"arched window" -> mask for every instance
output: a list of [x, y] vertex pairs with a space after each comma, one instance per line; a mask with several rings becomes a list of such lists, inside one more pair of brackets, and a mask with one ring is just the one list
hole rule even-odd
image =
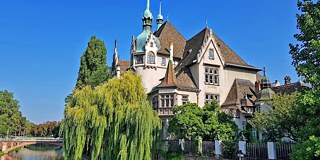
[[149, 64], [155, 64], [155, 54], [153, 52], [149, 52], [148, 54], [147, 61]]

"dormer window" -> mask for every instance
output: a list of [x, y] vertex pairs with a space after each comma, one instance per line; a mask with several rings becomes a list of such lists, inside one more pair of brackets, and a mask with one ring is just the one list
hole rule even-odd
[[153, 52], [149, 52], [148, 55], [147, 60], [148, 64], [155, 64], [155, 54]]
[[152, 41], [150, 44], [150, 47], [153, 47], [154, 43]]
[[209, 51], [209, 59], [213, 60], [214, 58], [214, 52], [211, 48]]

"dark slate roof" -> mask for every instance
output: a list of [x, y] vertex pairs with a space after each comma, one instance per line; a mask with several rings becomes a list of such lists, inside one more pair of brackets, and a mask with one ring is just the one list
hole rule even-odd
[[308, 87], [304, 85], [304, 84], [299, 81], [299, 82], [287, 84], [279, 86], [274, 87], [270, 88], [277, 94], [293, 94], [293, 93], [301, 90], [305, 88], [309, 88]]
[[[206, 35], [210, 35], [210, 29], [206, 27], [201, 31], [193, 37], [187, 41], [184, 51], [183, 58], [182, 60], [176, 68], [176, 71], [186, 66], [193, 64], [193, 61], [197, 58], [197, 54], [198, 54], [205, 39]], [[226, 64], [233, 65], [240, 67], [242, 66], [247, 68], [250, 69], [258, 69], [251, 66], [249, 65], [238, 55], [220, 39], [217, 35], [213, 33], [213, 37], [215, 40], [220, 50], [221, 55], [224, 60]]]
[[182, 35], [170, 22], [166, 21], [154, 34], [159, 39], [161, 46], [160, 50], [158, 52], [166, 55], [170, 55], [170, 42], [173, 42], [173, 57], [182, 59], [186, 43], [186, 40]]
[[231, 88], [225, 101], [222, 105], [223, 107], [232, 106], [240, 106], [241, 104], [241, 99], [242, 99], [247, 95], [251, 95], [251, 98], [249, 97], [252, 101], [252, 104], [246, 104], [249, 105], [254, 105], [253, 103], [256, 97], [254, 95], [254, 85], [251, 81], [242, 79], [235, 79], [235, 80]]
[[127, 70], [130, 66], [130, 61], [128, 60], [120, 60], [119, 58], [118, 65], [119, 67], [120, 65], [120, 72], [122, 73]]

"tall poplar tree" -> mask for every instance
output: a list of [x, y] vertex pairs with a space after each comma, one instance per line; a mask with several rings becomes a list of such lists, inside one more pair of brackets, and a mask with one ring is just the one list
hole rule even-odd
[[76, 88], [81, 89], [85, 86], [89, 86], [94, 87], [104, 82], [108, 79], [110, 74], [106, 65], [107, 61], [106, 56], [107, 51], [104, 42], [94, 36], [92, 36], [85, 51], [81, 57], [80, 68], [78, 73], [78, 77], [76, 85]]

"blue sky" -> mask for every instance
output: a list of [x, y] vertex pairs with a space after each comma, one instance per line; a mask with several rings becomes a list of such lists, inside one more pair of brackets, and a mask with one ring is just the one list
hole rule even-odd
[[[23, 115], [33, 122], [40, 123], [49, 120], [61, 120], [63, 116], [64, 104], [64, 97], [71, 92], [76, 82], [80, 61], [80, 57], [84, 51], [91, 35], [95, 35], [105, 42], [108, 52], [107, 56], [109, 65], [111, 64], [114, 40], [118, 40], [120, 58], [129, 60], [129, 52], [132, 34], [136, 36], [142, 31], [142, 23], [141, 18], [146, 6], [146, 0], [124, 0], [120, 1], [102, 0], [30, 0], [2, 0], [0, 8], [0, 90], [8, 90], [15, 93], [15, 98], [19, 100]], [[291, 76], [293, 81], [297, 81], [298, 77], [291, 63], [288, 44], [296, 42], [292, 35], [298, 33], [295, 16], [297, 12], [296, 1], [287, 1], [271, 0], [265, 1], [247, 0], [243, 1], [233, 0], [216, 1], [210, 0], [163, 0], [163, 14], [165, 18], [169, 17], [169, 21], [188, 39], [203, 29], [206, 25], [205, 21], [206, 17], [210, 28], [248, 63], [261, 68], [265, 66], [267, 70], [267, 74], [271, 81], [280, 80], [282, 84], [285, 75]], [[151, 0], [151, 9], [155, 18], [158, 13], [159, 0]]]

